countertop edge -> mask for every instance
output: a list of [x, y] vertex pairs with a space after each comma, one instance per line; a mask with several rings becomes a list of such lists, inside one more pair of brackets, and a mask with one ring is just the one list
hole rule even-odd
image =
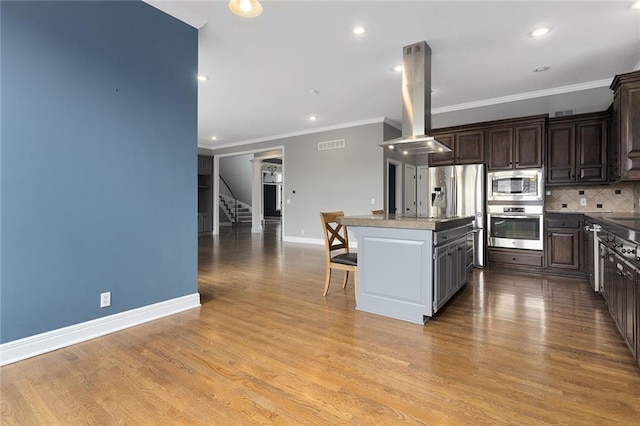
[[475, 216], [467, 216], [452, 218], [445, 218], [441, 219], [433, 218], [407, 217], [397, 217], [378, 216], [375, 215], [371, 216], [344, 216], [338, 219], [339, 223], [346, 226], [357, 227], [370, 227], [387, 228], [408, 229], [421, 230], [442, 231], [467, 225], [473, 222]]

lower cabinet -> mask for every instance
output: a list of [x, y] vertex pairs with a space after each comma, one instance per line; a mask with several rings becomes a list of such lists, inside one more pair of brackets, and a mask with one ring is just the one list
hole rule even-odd
[[543, 252], [535, 250], [514, 249], [500, 248], [488, 248], [488, 261], [491, 266], [495, 266], [528, 270], [540, 270], [543, 266]]
[[581, 214], [548, 214], [545, 219], [546, 247], [546, 252], [547, 256], [546, 263], [547, 268], [552, 269], [556, 269], [560, 272], [582, 272], [584, 269], [584, 251], [582, 247], [584, 242], [583, 217]]
[[197, 221], [198, 227], [198, 233], [200, 234], [204, 234], [208, 233], [212, 231], [212, 222], [213, 222], [211, 213], [198, 213], [198, 217]]
[[603, 263], [601, 295], [602, 293], [611, 316], [625, 342], [636, 360], [638, 360], [639, 348], [638, 329], [640, 318], [640, 272], [627, 263], [613, 251], [607, 248], [601, 248]]
[[437, 310], [447, 302], [467, 281], [467, 238], [465, 237], [454, 241], [445, 245], [435, 247], [434, 252], [434, 292], [435, 310]]

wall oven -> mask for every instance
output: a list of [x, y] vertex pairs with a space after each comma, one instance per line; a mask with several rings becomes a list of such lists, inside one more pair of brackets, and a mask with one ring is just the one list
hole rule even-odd
[[487, 209], [488, 243], [489, 247], [498, 247], [537, 250], [543, 250], [543, 205], [493, 205], [489, 204]]
[[521, 170], [515, 170], [492, 172], [488, 173], [487, 178], [488, 185], [487, 192], [487, 199], [489, 203], [496, 202], [506, 203], [513, 202], [534, 202], [543, 203], [544, 197], [544, 192], [543, 169], [523, 169]]

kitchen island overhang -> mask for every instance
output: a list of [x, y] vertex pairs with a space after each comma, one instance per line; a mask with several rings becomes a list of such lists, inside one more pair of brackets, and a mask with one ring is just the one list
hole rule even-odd
[[390, 215], [372, 215], [368, 216], [344, 216], [338, 221], [352, 231], [358, 242], [358, 278], [356, 300], [356, 309], [414, 323], [423, 324], [437, 312], [467, 281], [473, 242], [470, 238], [474, 216], [438, 218]]

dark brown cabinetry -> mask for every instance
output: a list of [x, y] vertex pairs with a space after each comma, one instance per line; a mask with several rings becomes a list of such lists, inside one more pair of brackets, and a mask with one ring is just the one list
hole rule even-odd
[[499, 248], [490, 247], [488, 250], [488, 262], [491, 267], [502, 267], [528, 270], [541, 270], [543, 266], [543, 251], [517, 249]]
[[512, 120], [504, 120], [491, 123], [491, 127], [487, 129], [488, 161], [487, 170], [503, 170], [533, 168], [541, 167], [543, 163], [543, 132], [547, 115]]
[[429, 154], [429, 166], [437, 166], [459, 164], [468, 164], [483, 163], [485, 159], [484, 154], [484, 131], [481, 129], [469, 129], [467, 130], [461, 130], [453, 132], [447, 131], [434, 133], [435, 138], [440, 142], [452, 149], [453, 152]]
[[199, 155], [197, 160], [198, 164], [198, 174], [197, 178], [198, 190], [198, 208], [197, 225], [199, 234], [207, 234], [211, 232], [213, 228], [213, 194], [212, 157]]
[[547, 185], [564, 185], [592, 183], [603, 183], [607, 181], [607, 126], [609, 115], [605, 113], [596, 113], [549, 119], [547, 130], [547, 152], [546, 167]]
[[561, 214], [547, 214], [545, 218], [546, 236], [546, 264], [547, 268], [561, 272], [569, 273], [582, 271], [584, 262], [584, 252], [582, 246], [584, 238], [583, 221], [583, 215]]
[[635, 358], [638, 359], [638, 322], [640, 318], [640, 274], [635, 268], [624, 261], [622, 257], [609, 248], [602, 246], [601, 251], [603, 260], [602, 283], [602, 294], [607, 304], [610, 314], [623, 338]]
[[609, 176], [610, 180], [640, 180], [640, 71], [622, 74], [615, 77], [610, 88], [614, 91], [614, 96], [611, 131], [612, 135], [609, 152], [611, 159]]

